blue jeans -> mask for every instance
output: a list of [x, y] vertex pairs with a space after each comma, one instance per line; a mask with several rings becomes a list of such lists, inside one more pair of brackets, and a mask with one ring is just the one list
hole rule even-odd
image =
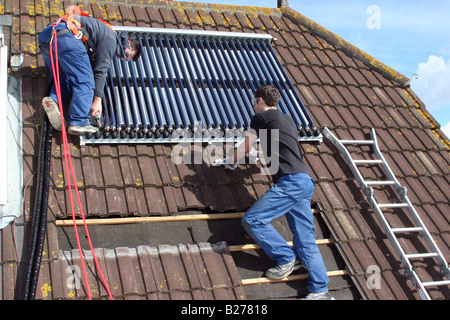
[[[298, 173], [282, 176], [276, 184], [254, 203], [242, 218], [242, 225], [247, 232], [272, 260], [276, 260], [278, 265], [282, 265], [292, 261], [298, 256], [307, 269], [309, 275], [307, 288], [310, 292], [319, 293], [328, 291], [327, 284], [329, 280], [321, 254], [316, 243], [312, 212], [310, 203], [314, 190], [314, 181], [307, 173]], [[285, 214], [293, 235], [293, 247], [289, 246], [283, 238], [270, 223], [274, 219], [278, 218]]]
[[[82, 41], [77, 39], [71, 33], [67, 33], [57, 37], [60, 81], [62, 104], [65, 105], [71, 97], [72, 99], [68, 108], [69, 125], [73, 125], [84, 126], [89, 125], [90, 113], [94, 96], [94, 91], [95, 85], [93, 72], [87, 51]], [[45, 43], [52, 32], [52, 27], [50, 25], [39, 34], [39, 43]], [[47, 67], [52, 75], [51, 61], [49, 54], [41, 50], [41, 53]], [[51, 89], [50, 96], [53, 100], [58, 101], [56, 94], [55, 83]], [[65, 24], [61, 23], [55, 28], [58, 30], [65, 28]], [[52, 47], [54, 50], [54, 42]]]

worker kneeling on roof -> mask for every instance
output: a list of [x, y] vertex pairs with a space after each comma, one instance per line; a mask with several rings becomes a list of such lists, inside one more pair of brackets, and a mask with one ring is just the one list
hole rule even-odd
[[[40, 34], [38, 39], [42, 56], [48, 69], [52, 72], [52, 63], [50, 57], [50, 45], [53, 50], [53, 56], [58, 56], [60, 78], [61, 96], [63, 107], [71, 99], [68, 109], [68, 133], [74, 135], [80, 135], [97, 132], [99, 129], [90, 125], [90, 117], [100, 117], [102, 109], [102, 102], [107, 73], [114, 56], [126, 60], [137, 60], [141, 52], [141, 45], [137, 39], [129, 38], [125, 33], [117, 34], [108, 23], [102, 20], [91, 17], [75, 6], [71, 6], [68, 10], [69, 14], [61, 18], [55, 27], [57, 31], [57, 52], [55, 52], [55, 42], [53, 36], [53, 27], [51, 23]], [[53, 127], [58, 130], [62, 129], [61, 118], [57, 102], [55, 83], [53, 83], [49, 97], [45, 97], [41, 102]]]

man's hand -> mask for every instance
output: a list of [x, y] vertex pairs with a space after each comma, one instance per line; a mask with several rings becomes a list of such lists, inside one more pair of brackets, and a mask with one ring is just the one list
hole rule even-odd
[[252, 147], [247, 156], [249, 159], [249, 163], [251, 163], [256, 164], [259, 160], [259, 151], [258, 151]]
[[224, 159], [216, 159], [212, 165], [214, 167], [222, 165], [231, 170], [235, 170], [238, 166], [238, 161], [243, 158], [247, 154], [249, 154], [249, 157], [252, 156], [251, 160], [255, 162], [260, 159], [257, 158], [258, 154], [256, 150], [254, 152], [251, 148], [257, 139], [257, 135], [250, 131], [248, 131], [245, 140], [238, 145], [236, 152], [233, 153], [232, 156]]
[[227, 169], [231, 170], [235, 170], [238, 166], [238, 164], [237, 163], [233, 164], [229, 163], [231, 162], [231, 159], [230, 158], [227, 158], [223, 159], [216, 159], [212, 165], [213, 167], [224, 165]]
[[102, 111], [102, 107], [101, 98], [96, 96], [95, 95], [91, 108], [91, 116], [94, 117], [98, 114], [99, 118], [100, 116]]

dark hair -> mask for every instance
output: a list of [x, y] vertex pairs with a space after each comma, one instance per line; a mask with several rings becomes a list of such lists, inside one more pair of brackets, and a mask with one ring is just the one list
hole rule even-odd
[[141, 45], [139, 41], [135, 38], [129, 38], [130, 43], [131, 47], [131, 50], [134, 51], [134, 50], [136, 51], [135, 55], [133, 59], [133, 61], [135, 61], [140, 57], [141, 53]]
[[280, 98], [280, 93], [278, 89], [270, 85], [263, 85], [257, 89], [254, 95], [257, 98], [263, 98], [265, 102], [268, 106], [277, 106], [279, 102]]

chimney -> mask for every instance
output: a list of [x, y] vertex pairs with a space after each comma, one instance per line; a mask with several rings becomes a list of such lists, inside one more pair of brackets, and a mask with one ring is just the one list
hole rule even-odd
[[286, 7], [290, 7], [289, 6], [288, 0], [278, 0], [278, 2], [277, 7], [280, 8], [284, 6]]

